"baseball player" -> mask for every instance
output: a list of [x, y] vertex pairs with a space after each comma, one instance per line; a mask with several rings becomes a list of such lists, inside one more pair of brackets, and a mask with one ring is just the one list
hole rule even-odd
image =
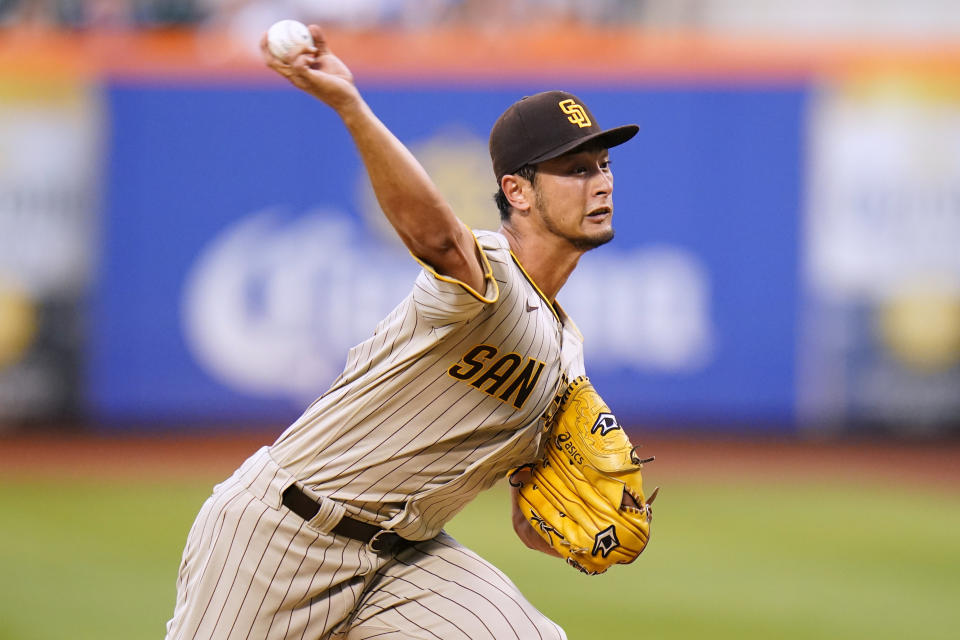
[[[612, 177], [607, 150], [635, 136], [635, 124], [602, 130], [580, 98], [556, 90], [527, 97], [510, 106], [492, 127], [490, 146], [502, 224], [497, 232], [471, 231], [454, 215], [418, 162], [377, 118], [363, 100], [347, 67], [330, 50], [319, 27], [312, 25], [315, 48], [280, 60], [261, 42], [265, 64], [332, 108], [341, 118], [362, 157], [383, 212], [422, 268], [410, 294], [378, 325], [372, 337], [350, 350], [343, 373], [273, 444], [256, 452], [227, 480], [216, 486], [190, 530], [179, 572], [175, 612], [167, 627], [167, 638], [325, 638], [564, 639], [564, 631], [534, 608], [504, 574], [446, 534], [442, 527], [475, 496], [513, 469], [538, 457], [544, 427], [569, 380], [583, 375], [582, 336], [554, 299], [584, 252], [612, 240]], [[527, 546], [556, 555], [514, 505], [514, 529]]]

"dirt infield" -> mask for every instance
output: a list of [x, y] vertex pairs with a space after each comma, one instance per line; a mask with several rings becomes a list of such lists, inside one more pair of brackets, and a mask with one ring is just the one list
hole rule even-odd
[[[645, 472], [652, 482], [705, 479], [743, 475], [759, 475], [771, 479], [802, 476], [812, 481], [855, 481], [859, 478], [884, 478], [894, 484], [920, 484], [960, 493], [960, 442], [904, 443], [881, 441], [806, 442], [707, 438], [658, 438], [644, 442], [643, 452], [658, 457]], [[273, 432], [245, 431], [239, 434], [169, 437], [93, 437], [70, 435], [53, 435], [0, 437], [0, 477], [34, 478], [55, 477], [139, 477], [161, 479], [224, 478], [251, 453], [276, 438]]]

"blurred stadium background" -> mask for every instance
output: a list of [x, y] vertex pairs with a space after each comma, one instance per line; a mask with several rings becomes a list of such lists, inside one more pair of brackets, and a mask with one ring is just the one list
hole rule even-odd
[[255, 45], [264, 28], [282, 17], [321, 22], [380, 117], [410, 146], [471, 227], [496, 226], [486, 139], [491, 122], [517, 96], [560, 87], [580, 95], [606, 126], [637, 121], [642, 133], [613, 154], [617, 186], [617, 239], [585, 259], [559, 298], [585, 333], [588, 372], [607, 400], [658, 460], [647, 470], [651, 483], [664, 485], [653, 544], [637, 564], [591, 580], [522, 550], [509, 531], [505, 495], [495, 488], [450, 525], [456, 535], [507, 571], [541, 608], [565, 625], [571, 637], [740, 638], [953, 638], [960, 627], [960, 445], [960, 7], [955, 0], [593, 0], [285, 0], [0, 0], [0, 565], [0, 638], [157, 638], [172, 609], [176, 566], [191, 519], [212, 485], [260, 444], [271, 441], [337, 374], [346, 354], [406, 292], [417, 268], [384, 227], [357, 158], [334, 116], [263, 69]]

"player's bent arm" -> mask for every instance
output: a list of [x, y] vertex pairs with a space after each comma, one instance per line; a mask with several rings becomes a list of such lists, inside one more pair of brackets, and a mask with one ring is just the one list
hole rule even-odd
[[485, 287], [482, 262], [474, 236], [467, 226], [457, 218], [424, 169], [412, 154], [373, 113], [361, 98], [356, 103], [339, 113], [352, 137], [363, 161], [381, 209], [411, 253], [431, 266], [439, 273], [459, 280], [477, 291], [483, 292]]
[[375, 115], [362, 98], [346, 65], [330, 51], [322, 31], [317, 25], [309, 25], [315, 47], [283, 59], [276, 57], [268, 49], [266, 33], [260, 41], [261, 52], [265, 63], [296, 86], [327, 104], [340, 115], [353, 139], [368, 172], [375, 193], [384, 213], [410, 251], [440, 274], [457, 279], [477, 291], [483, 291], [485, 287], [481, 256], [472, 233], [454, 214], [418, 161]]
[[[529, 548], [556, 557], [563, 557], [544, 540], [533, 528], [530, 522], [520, 508], [517, 500], [519, 489], [517, 486], [511, 486], [512, 514], [512, 523], [515, 532], [522, 542]], [[529, 471], [521, 470], [513, 477], [519, 478], [521, 474], [529, 475]]]

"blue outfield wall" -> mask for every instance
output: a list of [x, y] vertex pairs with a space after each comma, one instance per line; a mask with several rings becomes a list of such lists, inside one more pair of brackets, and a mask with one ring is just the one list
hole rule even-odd
[[[92, 416], [104, 421], [160, 423], [291, 420], [337, 375], [350, 345], [362, 340], [409, 289], [418, 267], [383, 227], [355, 150], [335, 115], [316, 101], [291, 89], [220, 85], [207, 88], [114, 83], [105, 88], [110, 127], [100, 273], [91, 309], [87, 403]], [[808, 87], [704, 86], [567, 87], [587, 102], [604, 127], [636, 121], [642, 128], [635, 140], [613, 151], [617, 237], [611, 244], [588, 255], [558, 298], [586, 334], [587, 371], [614, 410], [624, 419], [675, 424], [725, 424], [788, 431], [794, 429], [800, 208], [803, 194], [803, 136]], [[425, 87], [365, 88], [366, 98], [385, 123], [416, 153], [465, 220], [475, 228], [495, 228], [494, 183], [485, 149], [490, 123], [520, 94], [514, 89]]]

